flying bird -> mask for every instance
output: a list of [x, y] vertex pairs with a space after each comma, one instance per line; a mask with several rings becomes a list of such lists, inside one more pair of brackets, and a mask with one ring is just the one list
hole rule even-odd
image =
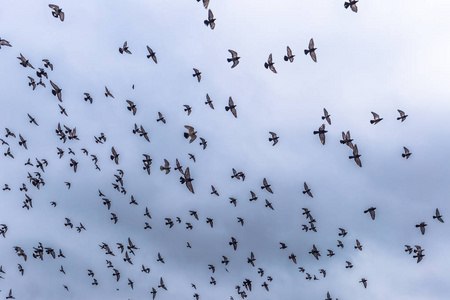
[[50, 83], [53, 89], [52, 90], [52, 94], [57, 97], [60, 102], [62, 102], [62, 95], [61, 93], [62, 89], [61, 89], [54, 83], [50, 80]]
[[105, 85], [105, 96], [108, 97], [114, 98], [114, 97]]
[[347, 133], [342, 132], [342, 140], [339, 141], [341, 142], [339, 143], [344, 144], [348, 146], [353, 149], [353, 145], [352, 143], [353, 139], [351, 139], [350, 133], [348, 130]]
[[57, 18], [59, 17], [61, 21], [64, 21], [65, 15], [61, 8], [57, 5], [51, 4], [49, 4], [49, 7], [53, 10], [52, 13], [53, 17]]
[[378, 114], [374, 112], [371, 112], [373, 116], [374, 119], [369, 121], [371, 122], [370, 123], [375, 125], [381, 121], [382, 120], [384, 119], [382, 118], [380, 118]]
[[319, 134], [319, 137], [322, 144], [325, 145], [325, 133], [329, 132], [326, 130], [325, 129], [325, 124], [323, 124], [319, 127], [318, 131], [313, 131], [313, 134]]
[[315, 51], [317, 48], [314, 47], [314, 41], [311, 37], [310, 43], [309, 41], [308, 49], [305, 49], [304, 52], [306, 56], [309, 53], [311, 57], [314, 62], [317, 62], [317, 59]]
[[308, 194], [312, 199], [313, 197], [313, 196], [311, 192], [311, 190], [308, 186], [306, 182], [304, 182], [304, 191], [301, 193], [306, 194]]
[[156, 65], [157, 63], [157, 59], [155, 54], [156, 54], [148, 45], [146, 46], [149, 53], [149, 55], [147, 55], [147, 58], [150, 58], [151, 57], [155, 63]]
[[287, 55], [284, 56], [284, 60], [286, 61], [290, 61], [292, 63], [294, 60], [295, 55], [292, 54], [292, 51], [288, 45], [287, 47]]
[[121, 155], [117, 153], [114, 147], [111, 148], [112, 155], [110, 155], [110, 159], [114, 161], [116, 164], [117, 166], [119, 163], [119, 155]]
[[21, 61], [20, 64], [24, 67], [29, 67], [33, 69], [36, 69], [29, 63], [29, 59], [28, 61], [20, 52], [20, 57], [16, 57]]
[[233, 68], [239, 64], [239, 60], [240, 58], [237, 53], [236, 51], [229, 49], [228, 51], [231, 53], [232, 57], [233, 58], [227, 58], [227, 62], [233, 62], [233, 65], [230, 67]]
[[444, 223], [444, 219], [443, 221], [442, 216], [439, 211], [437, 207], [436, 210], [436, 212], [434, 216], [433, 215], [433, 219], [436, 219], [442, 223]]
[[209, 105], [211, 109], [214, 109], [214, 106], [210, 97], [208, 93], [206, 95], [207, 102], [206, 100], [205, 105]]
[[263, 180], [263, 186], [261, 186], [261, 189], [266, 189], [269, 193], [273, 194], [273, 192], [271, 188], [266, 179], [265, 177]]
[[407, 159], [409, 158], [412, 153], [410, 152], [408, 148], [404, 147], [403, 147], [404, 149], [404, 153], [402, 153], [402, 157], [406, 158]]
[[122, 55], [123, 53], [124, 52], [129, 54], [133, 54], [128, 50], [129, 47], [127, 45], [127, 41], [125, 41], [123, 45], [123, 47], [119, 47], [119, 51]]
[[127, 108], [130, 112], [131, 110], [134, 116], [135, 114], [136, 116], [137, 108], [133, 101], [129, 100], [126, 100], [126, 101], [128, 104]]
[[209, 8], [208, 13], [208, 19], [204, 21], [205, 26], [210, 26], [210, 27], [212, 31], [215, 27], [215, 23], [216, 19], [215, 19], [213, 14], [211, 10]]
[[345, 2], [344, 5], [344, 6], [347, 10], [348, 7], [350, 7], [352, 11], [356, 13], [358, 12], [358, 7], [357, 9], [356, 3], [360, 1], [356, 0], [349, 0], [349, 2]]
[[271, 53], [268, 58], [267, 62], [264, 63], [264, 67], [267, 69], [269, 69], [274, 73], [276, 74], [277, 72], [274, 66], [274, 63], [272, 57], [272, 53]]
[[189, 144], [190, 143], [192, 143], [197, 137], [197, 131], [191, 126], [187, 125], [183, 126], [189, 131], [184, 133], [184, 136], [186, 139], [190, 138]]
[[360, 158], [361, 155], [358, 154], [358, 149], [356, 143], [355, 146], [354, 144], [352, 148], [353, 150], [353, 155], [348, 157], [350, 158], [348, 159], [354, 159], [357, 165], [361, 167], [362, 167], [362, 164]]
[[7, 40], [0, 38], [0, 48], [1, 50], [1, 46], [5, 46], [12, 47], [11, 45]]
[[405, 114], [404, 111], [398, 109], [397, 111], [399, 112], [400, 116], [401, 117], [397, 117], [397, 120], [401, 120], [402, 123], [403, 121], [409, 116]]
[[276, 133], [272, 132], [269, 132], [269, 134], [273, 137], [269, 138], [270, 143], [271, 142], [273, 142], [272, 146], [275, 146], [278, 142], [279, 137], [278, 137]]
[[228, 106], [225, 106], [225, 110], [228, 111], [230, 110], [234, 117], [237, 118], [237, 116], [236, 105], [235, 105], [233, 100], [231, 96], [229, 98]]
[[197, 77], [198, 82], [202, 81], [201, 80], [201, 73], [198, 69], [194, 68], [193, 67], [194, 73], [192, 76], [195, 77]]
[[331, 125], [331, 121], [330, 116], [328, 113], [328, 112], [325, 108], [323, 109], [324, 115], [325, 116], [320, 117], [323, 119], [321, 120], [325, 120], [327, 121], [329, 125]]
[[372, 207], [368, 208], [368, 209], [364, 211], [364, 213], [368, 213], [368, 211], [371, 217], [373, 221], [374, 219], [375, 221], [375, 213], [376, 207]]

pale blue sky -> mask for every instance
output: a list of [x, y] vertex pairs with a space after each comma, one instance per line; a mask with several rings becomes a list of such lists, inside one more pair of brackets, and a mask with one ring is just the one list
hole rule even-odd
[[[148, 299], [162, 276], [169, 291], [158, 290], [157, 299], [191, 299], [196, 291], [202, 299], [240, 299], [234, 287], [249, 277], [254, 286], [247, 299], [325, 299], [328, 290], [335, 299], [446, 299], [446, 265], [450, 230], [447, 224], [450, 208], [447, 202], [449, 170], [447, 162], [449, 127], [445, 121], [450, 110], [448, 80], [450, 74], [449, 3], [443, 0], [424, 5], [423, 1], [360, 2], [358, 14], [344, 8], [344, 1], [211, 1], [210, 7], [217, 19], [214, 31], [202, 24], [208, 13], [197, 1], [56, 1], [66, 14], [64, 23], [52, 17], [48, 2], [15, 0], [0, 3], [0, 36], [14, 46], [0, 48], [2, 96], [1, 125], [28, 139], [28, 151], [19, 146], [16, 138], [6, 138], [16, 159], [0, 157], [0, 184], [8, 183], [12, 190], [1, 192], [0, 224], [8, 224], [6, 239], [0, 238], [0, 264], [6, 272], [0, 280], [0, 297], [6, 297], [11, 288], [16, 299]], [[35, 71], [18, 65], [21, 52], [37, 70], [45, 57], [54, 64], [54, 72], [47, 70], [50, 79], [62, 88], [63, 104], [70, 116], [61, 115], [49, 82], [33, 91], [26, 76], [37, 78]], [[26, 175], [38, 169], [24, 165], [28, 158], [46, 158], [50, 164], [42, 175], [47, 184], [39, 190], [31, 186]], [[349, 129], [359, 149], [363, 168], [348, 159], [351, 149], [339, 143], [341, 132]], [[33, 259], [31, 254], [40, 241], [46, 247], [61, 248], [67, 258], [54, 260], [46, 254], [44, 261]], [[195, 196], [179, 183], [179, 173], [173, 170], [176, 158], [192, 173]], [[140, 248], [132, 258], [134, 266], [123, 261], [115, 243], [126, 243], [129, 236]], [[62, 143], [54, 133], [58, 123], [77, 128], [79, 140]], [[207, 150], [202, 150], [198, 140], [191, 144], [183, 138], [184, 125], [192, 125], [208, 142]], [[331, 115], [332, 125], [327, 127], [325, 147], [312, 132], [319, 128], [324, 106]], [[309, 208], [316, 220], [317, 233], [301, 231], [303, 206]], [[426, 256], [418, 265], [404, 250], [404, 245], [421, 245]], [[124, 171], [125, 196], [114, 190], [111, 183], [118, 168]], [[20, 207], [25, 196], [18, 188], [25, 182], [34, 207], [28, 211]], [[318, 63], [303, 54], [311, 37], [316, 41]], [[151, 143], [131, 133], [135, 123], [148, 130]], [[237, 105], [238, 119], [223, 109], [231, 95]], [[236, 69], [226, 62], [231, 48], [242, 57]], [[77, 226], [81, 221], [87, 230], [79, 233], [64, 226], [66, 216]], [[81, 152], [81, 147], [98, 156], [101, 172], [96, 171], [93, 162]], [[142, 168], [143, 152], [153, 158], [150, 177]], [[262, 66], [271, 52], [278, 74], [274, 74]], [[230, 179], [232, 167], [247, 174], [245, 182]], [[118, 284], [104, 260], [111, 260], [122, 276]], [[26, 263], [14, 253], [13, 246], [21, 246], [30, 257]], [[108, 212], [98, 196], [98, 188], [113, 202]], [[165, 158], [171, 163], [172, 171], [166, 176], [159, 169]], [[109, 159], [112, 145], [120, 155], [119, 167]], [[106, 242], [117, 256], [107, 256], [97, 245]], [[296, 56], [292, 64], [283, 60], [288, 45]], [[309, 253], [314, 243], [323, 254], [318, 262]], [[369, 124], [373, 110], [384, 119], [377, 126]], [[271, 183], [274, 195], [260, 189], [264, 177]], [[300, 266], [320, 281], [308, 281], [296, 268]], [[135, 117], [126, 108], [126, 98], [138, 105]], [[270, 130], [281, 137], [275, 148], [268, 141]], [[306, 180], [314, 195], [312, 199], [300, 193]], [[183, 220], [171, 229], [164, 225], [166, 217]], [[442, 224], [431, 218], [438, 207], [447, 223]], [[146, 58], [148, 44], [156, 53], [158, 64]], [[362, 211], [372, 206], [377, 207], [375, 221]], [[240, 242], [236, 252], [227, 244], [233, 235]], [[108, 141], [101, 146], [93, 141], [103, 131]], [[429, 224], [423, 237], [415, 225], [423, 221]], [[100, 286], [94, 287], [86, 269], [92, 269]], [[405, 145], [413, 153], [408, 161], [400, 156]], [[216, 110], [204, 105], [206, 92], [211, 96]], [[409, 115], [404, 123], [396, 120], [400, 108]], [[192, 75], [192, 67], [203, 72], [200, 84]], [[68, 166], [71, 157], [79, 162], [77, 174]], [[132, 55], [118, 53], [126, 40]], [[246, 263], [251, 251], [255, 253], [255, 268]], [[95, 99], [92, 105], [82, 100], [86, 91]], [[231, 260], [226, 272], [221, 262], [223, 254]], [[260, 285], [272, 275], [269, 293]], [[28, 123], [27, 113], [35, 117], [40, 127]], [[265, 198], [274, 203], [274, 212], [264, 207]], [[185, 103], [193, 107], [190, 117], [182, 110]], [[140, 272], [141, 263], [151, 268], [150, 275]], [[354, 250], [355, 238], [363, 244], [363, 251]], [[349, 232], [345, 239], [338, 236], [340, 226]], [[104, 97], [105, 84], [116, 98]], [[190, 210], [198, 210], [199, 221], [188, 215]], [[117, 213], [118, 224], [111, 223], [110, 212]], [[297, 254], [297, 266], [287, 258], [292, 253]], [[26, 269], [23, 278], [17, 270], [18, 262]], [[229, 203], [229, 196], [239, 199], [236, 208]], [[208, 216], [214, 219], [214, 229], [204, 222]], [[156, 122], [159, 110], [168, 123]], [[334, 258], [326, 257], [326, 248], [335, 250]], [[249, 203], [251, 189], [260, 198]], [[67, 152], [58, 160], [56, 146]], [[363, 276], [369, 282], [366, 290], [359, 282]], [[146, 205], [154, 219], [143, 217]], [[127, 277], [134, 281], [134, 291], [127, 286]], [[131, 194], [140, 205], [128, 205]], [[278, 242], [286, 242], [288, 249], [280, 251]], [[221, 196], [209, 194], [213, 184]], [[193, 223], [193, 231], [185, 230], [185, 222]], [[266, 272], [262, 279], [256, 271], [259, 266]], [[344, 250], [336, 247], [338, 238], [345, 244]], [[355, 265], [351, 270], [345, 269], [347, 259]], [[167, 263], [156, 262], [158, 251]], [[216, 287], [209, 284], [211, 275], [218, 281]], [[188, 153], [196, 154], [197, 163], [189, 159]], [[68, 155], [68, 146], [75, 150], [76, 156]], [[245, 219], [243, 228], [237, 221], [237, 216]], [[147, 220], [154, 229], [143, 230]], [[64, 185], [65, 180], [73, 184], [69, 191]], [[208, 263], [217, 267], [212, 275]], [[326, 279], [318, 272], [327, 269]], [[58, 271], [63, 264], [66, 276]], [[185, 248], [188, 240], [193, 249]]]

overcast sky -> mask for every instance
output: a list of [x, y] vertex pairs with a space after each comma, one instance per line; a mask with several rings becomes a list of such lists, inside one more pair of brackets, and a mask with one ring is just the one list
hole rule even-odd
[[[7, 274], [0, 274], [0, 297], [6, 297], [11, 288], [16, 299], [151, 299], [152, 286], [158, 291], [155, 299], [192, 299], [197, 292], [201, 299], [240, 299], [235, 288], [247, 278], [254, 282], [247, 299], [325, 299], [328, 290], [334, 299], [446, 299], [450, 221], [448, 156], [450, 129], [446, 122], [449, 114], [450, 42], [450, 2], [438, 0], [427, 4], [418, 0], [383, 2], [360, 1], [357, 14], [344, 7], [344, 1], [211, 1], [209, 7], [217, 20], [214, 31], [202, 24], [209, 14], [200, 1], [55, 1], [65, 13], [64, 23], [53, 17], [47, 2], [15, 0], [0, 3], [0, 36], [13, 46], [0, 48], [2, 104], [0, 126], [9, 128], [18, 138], [4, 138], [15, 158], [0, 156], [0, 185], [8, 184], [12, 191], [1, 191], [0, 223], [8, 226], [6, 238], [0, 237], [0, 263]], [[23, 165], [28, 160], [46, 159], [49, 164], [41, 174], [46, 184], [37, 190], [26, 177], [39, 169]], [[339, 143], [342, 131], [349, 131], [361, 154], [362, 168], [348, 158], [352, 149]], [[55, 67], [34, 91], [28, 84], [28, 75], [39, 81], [35, 71], [44, 65], [42, 59], [49, 59]], [[33, 259], [32, 252], [39, 245], [62, 250], [66, 258]], [[177, 158], [184, 168], [189, 167], [195, 194], [179, 183], [180, 172], [173, 170]], [[79, 139], [63, 143], [55, 133], [58, 123], [76, 129]], [[126, 244], [129, 236], [139, 249], [131, 256], [133, 266], [124, 261], [116, 243]], [[327, 125], [325, 146], [313, 132], [323, 124], [323, 107], [331, 114], [332, 125]], [[421, 245], [426, 257], [419, 263], [404, 251], [404, 245]], [[317, 232], [301, 231], [302, 224], [309, 224], [301, 210], [308, 207], [316, 221]], [[118, 169], [122, 169], [126, 196], [112, 187]], [[199, 137], [191, 144], [183, 138], [186, 124], [194, 127]], [[303, 53], [312, 37], [316, 46], [317, 63]], [[22, 207], [26, 192], [18, 189], [25, 183], [34, 206], [29, 211]], [[132, 133], [135, 124], [144, 126], [151, 143]], [[51, 94], [50, 79], [62, 89], [62, 104]], [[143, 154], [149, 154], [153, 160], [150, 177], [143, 169]], [[231, 95], [237, 107], [238, 119], [224, 109]], [[229, 49], [235, 50], [241, 58], [239, 65], [231, 69]], [[272, 52], [277, 75], [264, 68], [264, 63]], [[21, 52], [36, 69], [23, 68], [17, 58]], [[117, 282], [105, 260], [110, 260], [122, 276]], [[231, 178], [232, 168], [245, 173], [245, 182]], [[283, 61], [288, 45], [296, 56], [293, 63]], [[173, 169], [167, 176], [159, 169], [166, 158]], [[146, 58], [148, 44], [156, 53], [158, 64]], [[29, 257], [26, 262], [14, 252], [14, 245], [22, 248]], [[119, 166], [109, 159], [113, 145], [119, 154]], [[127, 98], [138, 106], [135, 117], [127, 109]], [[268, 140], [270, 130], [280, 135], [275, 147]], [[111, 202], [111, 210], [102, 204], [99, 188]], [[116, 256], [106, 255], [99, 245], [106, 242]], [[303, 181], [308, 183], [315, 198], [303, 194]], [[271, 186], [273, 195], [260, 188], [265, 177]], [[309, 252], [315, 244], [322, 255], [318, 261]], [[203, 72], [200, 84], [192, 76], [194, 67]], [[438, 207], [446, 223], [431, 218]], [[424, 235], [414, 226], [422, 221], [428, 224]], [[118, 53], [126, 40], [132, 55]], [[18, 145], [19, 133], [27, 140], [28, 150]], [[409, 116], [403, 123], [397, 120], [399, 108]], [[362, 212], [376, 206], [376, 220]], [[93, 286], [87, 269], [93, 270], [99, 286]], [[108, 140], [103, 144], [94, 143], [102, 131]], [[402, 155], [404, 145], [413, 153], [407, 161]], [[208, 92], [214, 104], [215, 110], [204, 104]], [[372, 126], [372, 111], [384, 119]], [[79, 163], [76, 174], [69, 165], [71, 157]], [[233, 236], [238, 240], [237, 252], [228, 244]], [[246, 262], [252, 251], [255, 256], [255, 268]], [[205, 150], [198, 144], [201, 136], [209, 143]], [[93, 97], [93, 105], [83, 100], [85, 92]], [[172, 229], [165, 225], [165, 217], [176, 222]], [[168, 123], [155, 122], [160, 111]], [[142, 263], [151, 269], [149, 275], [140, 271]], [[116, 98], [104, 97], [105, 85]], [[192, 113], [188, 117], [182, 105], [191, 105]], [[198, 211], [199, 222], [189, 215], [190, 210]], [[73, 230], [64, 225], [66, 216], [74, 225]], [[168, 290], [157, 288], [161, 276]], [[87, 230], [78, 233], [75, 228], [81, 222]], [[357, 238], [363, 246], [362, 252], [354, 248]], [[231, 260], [225, 271], [222, 254]], [[297, 257], [297, 265], [287, 258], [293, 252]], [[27, 113], [34, 117], [39, 125], [30, 124]], [[69, 117], [61, 115], [58, 104], [65, 108]], [[214, 219], [214, 229], [205, 222], [207, 217]], [[98, 156], [98, 172], [90, 155]], [[349, 233], [343, 238], [338, 236], [341, 227]], [[156, 261], [158, 252], [164, 257], [165, 264]], [[265, 198], [273, 204], [274, 210], [265, 207]], [[110, 212], [118, 216], [117, 224], [112, 223]], [[229, 203], [229, 196], [237, 199], [237, 207]], [[326, 256], [328, 248], [337, 254], [331, 258]], [[66, 152], [59, 160], [57, 146]], [[221, 196], [210, 194], [212, 184]], [[143, 216], [147, 206], [153, 219]], [[320, 280], [306, 280], [306, 272]], [[134, 283], [133, 291], [126, 283], [129, 277]], [[250, 203], [251, 190], [259, 197]], [[131, 194], [139, 204], [129, 205]], [[25, 271], [21, 277], [17, 264], [21, 264]], [[209, 263], [216, 267], [214, 275], [208, 268]], [[287, 249], [281, 251], [279, 242], [286, 243]], [[367, 289], [358, 281], [367, 278]], [[270, 293], [260, 286], [267, 281]], [[244, 227], [237, 222], [237, 217], [244, 218]], [[264, 277], [259, 277], [258, 268], [264, 269]], [[338, 239], [344, 243], [343, 249], [337, 247]], [[218, 285], [209, 284], [213, 275]], [[319, 268], [328, 271], [324, 279]], [[144, 231], [146, 221], [153, 227]], [[346, 260], [354, 266], [346, 270]], [[63, 264], [66, 275], [58, 271]], [[196, 155], [195, 164], [188, 153]], [[187, 221], [194, 230], [185, 229]], [[69, 156], [69, 146], [76, 154]]]

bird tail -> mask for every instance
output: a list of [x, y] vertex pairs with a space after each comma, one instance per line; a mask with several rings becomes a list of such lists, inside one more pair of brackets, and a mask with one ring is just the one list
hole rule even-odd
[[232, 60], [233, 59], [227, 58], [227, 62], [231, 62]]
[[304, 52], [306, 56], [309, 52], [310, 51], [305, 49]]
[[374, 120], [370, 120], [370, 122], [372, 125], [375, 121]]
[[231, 108], [228, 106], [226, 106], [225, 109], [227, 111]]
[[122, 55], [123, 53], [123, 49], [121, 48], [119, 48], [119, 51]]
[[341, 145], [342, 144], [345, 144], [345, 141], [344, 140], [340, 140]]
[[402, 154], [402, 157], [405, 157], [406, 155], [407, 154]]
[[185, 132], [184, 135], [185, 138], [187, 139], [189, 136], [189, 134]]
[[267, 139], [270, 141], [271, 141], [274, 139], [272, 138]]
[[286, 56], [284, 56], [284, 60], [287, 61], [288, 61], [289, 58]]
[[320, 132], [318, 131], [313, 131], [313, 134], [318, 134]]
[[147, 55], [147, 58], [150, 58], [151, 56], [152, 55]]

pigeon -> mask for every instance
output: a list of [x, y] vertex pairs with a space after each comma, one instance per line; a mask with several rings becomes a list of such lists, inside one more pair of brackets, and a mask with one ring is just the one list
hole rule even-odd
[[444, 219], [443, 221], [442, 216], [439, 211], [437, 207], [436, 210], [436, 212], [434, 216], [433, 215], [433, 219], [436, 219], [442, 223], [444, 223]]
[[273, 67], [274, 63], [272, 57], [272, 53], [271, 53], [268, 58], [267, 62], [264, 63], [264, 67], [267, 69], [269, 69], [274, 73], [276, 74], [277, 72], [274, 66]]
[[402, 157], [406, 158], [407, 159], [409, 158], [412, 153], [410, 152], [408, 148], [404, 147], [403, 147], [404, 149], [404, 153], [402, 153]]
[[279, 137], [278, 137], [276, 133], [272, 132], [269, 132], [269, 134], [273, 137], [269, 138], [270, 143], [271, 142], [273, 142], [272, 146], [275, 146], [278, 142]]
[[239, 60], [240, 58], [237, 53], [236, 51], [229, 49], [228, 51], [231, 53], [232, 57], [233, 58], [227, 58], [227, 62], [233, 62], [233, 65], [230, 67], [233, 68], [239, 64]]
[[397, 111], [399, 112], [400, 116], [401, 117], [397, 117], [397, 120], [401, 120], [402, 123], [403, 121], [409, 116], [405, 114], [404, 111], [398, 109]]
[[228, 111], [230, 110], [234, 117], [237, 118], [237, 116], [236, 105], [235, 105], [233, 100], [231, 96], [229, 98], [228, 106], [225, 106], [225, 110]]
[[127, 41], [125, 41], [122, 48], [120, 47], [119, 46], [119, 51], [122, 55], [124, 51], [126, 53], [128, 54], [132, 54], [128, 49], [129, 47], [127, 45]]
[[306, 56], [309, 53], [311, 57], [314, 62], [318, 62], [317, 61], [315, 50], [318, 49], [314, 47], [314, 41], [311, 37], [310, 43], [309, 41], [308, 49], [305, 49], [304, 52]]
[[210, 26], [210, 27], [212, 31], [215, 27], [215, 23], [216, 19], [215, 19], [213, 14], [211, 10], [209, 8], [208, 13], [208, 19], [204, 21], [205, 26]]
[[209, 105], [211, 109], [214, 109], [214, 106], [210, 97], [209, 94], [206, 94], [206, 96], [207, 102], [206, 100], [205, 105]]
[[374, 119], [369, 121], [371, 122], [370, 123], [374, 125], [375, 125], [381, 121], [382, 120], [384, 119], [382, 118], [380, 118], [378, 114], [374, 112], [371, 112], [373, 116]]
[[58, 18], [58, 16], [61, 21], [64, 21], [65, 17], [65, 15], [61, 8], [57, 5], [51, 4], [49, 4], [49, 7], [53, 10], [52, 13], [53, 17]]
[[362, 164], [360, 158], [361, 155], [358, 154], [358, 149], [356, 143], [355, 146], [354, 144], [352, 148], [353, 150], [353, 155], [348, 157], [350, 158], [348, 159], [354, 159], [357, 165], [361, 167], [362, 167]]
[[323, 119], [321, 120], [325, 120], [327, 121], [329, 125], [331, 125], [331, 121], [330, 116], [328, 113], [328, 112], [324, 107], [323, 112], [324, 110], [324, 116], [320, 117]]
[[292, 54], [292, 51], [288, 45], [287, 47], [287, 55], [284, 56], [284, 60], [286, 61], [290, 61], [292, 63], [294, 60], [295, 55]]
[[344, 7], [347, 9], [349, 6], [353, 12], [357, 13], [358, 9], [356, 5], [357, 2], [360, 2], [357, 0], [349, 0], [349, 2], [345, 2], [344, 5]]
[[195, 77], [197, 77], [198, 82], [202, 81], [201, 80], [201, 73], [198, 69], [194, 68], [193, 67], [194, 73], [192, 76]]
[[157, 59], [155, 54], [156, 54], [148, 45], [146, 46], [149, 53], [149, 55], [147, 55], [147, 58], [150, 58], [151, 57], [155, 63], [156, 65], [157, 63]]
[[318, 131], [313, 131], [313, 134], [319, 134], [319, 137], [322, 144], [325, 145], [325, 133], [329, 132], [325, 130], [325, 124], [323, 124], [319, 127]]
[[301, 193], [306, 194], [308, 194], [312, 199], [313, 197], [313, 196], [311, 192], [311, 190], [308, 186], [306, 182], [304, 182], [304, 191]]
[[370, 207], [370, 208], [364, 211], [364, 213], [370, 212], [369, 213], [371, 217], [373, 221], [374, 219], [375, 221], [375, 212], [376, 208], [374, 207]]

